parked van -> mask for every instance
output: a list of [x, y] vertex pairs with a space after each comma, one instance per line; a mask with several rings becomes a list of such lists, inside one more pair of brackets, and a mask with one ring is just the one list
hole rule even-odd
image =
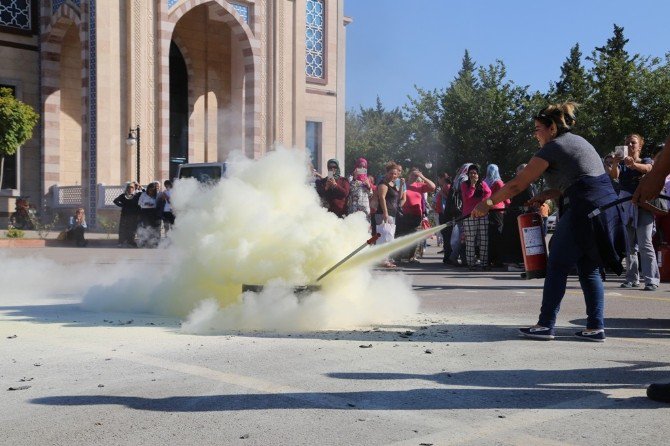
[[194, 178], [202, 183], [216, 183], [223, 177], [226, 171], [226, 163], [221, 163], [218, 162], [214, 163], [188, 163], [179, 165], [177, 176], [177, 178]]

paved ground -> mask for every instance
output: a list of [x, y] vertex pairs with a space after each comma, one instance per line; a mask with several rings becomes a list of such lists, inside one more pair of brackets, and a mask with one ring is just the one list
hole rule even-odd
[[[0, 444], [128, 444], [351, 445], [543, 444], [554, 445], [667, 444], [670, 407], [646, 399], [644, 389], [649, 382], [670, 381], [670, 285], [664, 284], [654, 293], [618, 289], [618, 281], [607, 281], [607, 343], [583, 343], [570, 337], [584, 322], [584, 308], [577, 282], [572, 279], [559, 319], [559, 338], [551, 343], [518, 338], [515, 328], [535, 322], [539, 308], [542, 281], [521, 281], [517, 273], [499, 272], [476, 273], [443, 268], [433, 246], [422, 264], [406, 269], [422, 302], [421, 313], [412, 314], [398, 324], [345, 331], [302, 333], [233, 333], [223, 336], [192, 336], [178, 333], [178, 320], [135, 314], [103, 314], [82, 312], [62, 285], [54, 286], [50, 299], [23, 304], [20, 292], [0, 300], [0, 393]], [[162, 251], [107, 248], [103, 242], [96, 248], [11, 249], [4, 252], [14, 257], [47, 257], [76, 267], [79, 262], [106, 264], [153, 262], [160, 268]]]

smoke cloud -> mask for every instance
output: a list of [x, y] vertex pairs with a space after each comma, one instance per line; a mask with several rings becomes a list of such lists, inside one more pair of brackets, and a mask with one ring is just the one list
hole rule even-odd
[[[191, 179], [177, 181], [171, 196], [177, 219], [164, 252], [171, 260], [161, 272], [142, 271], [111, 284], [95, 286], [86, 291], [82, 304], [85, 309], [96, 311], [141, 312], [182, 317], [182, 331], [193, 333], [212, 334], [235, 330], [310, 330], [344, 328], [389, 322], [418, 311], [418, 302], [407, 277], [397, 273], [372, 275], [371, 265], [388, 254], [390, 247], [366, 248], [364, 256], [345, 268], [339, 269], [319, 282], [321, 290], [299, 297], [293, 287], [315, 284], [316, 278], [368, 239], [368, 223], [361, 213], [341, 219], [323, 209], [314, 188], [306, 182], [307, 160], [302, 151], [279, 149], [258, 160], [250, 160], [235, 152], [229, 157], [227, 178], [214, 186], [204, 186]], [[263, 285], [263, 292], [242, 292], [242, 284]], [[399, 241], [395, 250], [407, 244]]]

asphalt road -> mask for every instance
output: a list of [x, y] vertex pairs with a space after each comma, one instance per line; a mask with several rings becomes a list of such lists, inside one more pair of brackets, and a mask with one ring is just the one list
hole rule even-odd
[[[0, 299], [0, 393], [0, 443], [11, 445], [120, 444], [331, 445], [522, 445], [667, 444], [670, 406], [647, 400], [644, 387], [651, 382], [670, 381], [670, 286], [663, 283], [658, 291], [622, 290], [613, 276], [606, 284], [607, 341], [603, 344], [584, 342], [571, 337], [585, 323], [584, 305], [576, 278], [571, 278], [559, 318], [557, 340], [550, 342], [526, 340], [517, 336], [516, 328], [535, 323], [539, 310], [542, 280], [520, 280], [518, 273], [497, 271], [481, 273], [443, 267], [432, 246], [421, 264], [405, 268], [421, 301], [421, 311], [395, 323], [349, 331], [231, 333], [217, 337], [179, 334], [179, 320], [149, 315], [88, 313], [81, 310], [62, 285], [55, 286], [49, 299], [22, 303], [21, 292]], [[76, 269], [81, 262], [110, 265], [165, 262], [161, 250], [44, 248], [6, 250], [12, 258], [48, 257]]]

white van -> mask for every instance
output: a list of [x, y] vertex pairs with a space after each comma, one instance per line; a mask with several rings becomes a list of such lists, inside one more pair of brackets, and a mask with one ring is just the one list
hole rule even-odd
[[194, 178], [203, 183], [215, 183], [225, 176], [226, 168], [226, 163], [214, 162], [216, 163], [188, 163], [179, 165], [177, 174], [177, 178]]

